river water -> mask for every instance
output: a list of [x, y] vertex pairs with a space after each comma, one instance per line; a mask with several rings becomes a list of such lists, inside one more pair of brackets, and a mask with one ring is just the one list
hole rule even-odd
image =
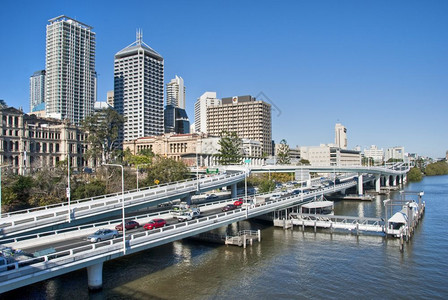
[[[87, 289], [87, 271], [81, 270], [4, 294], [0, 298], [19, 299], [216, 299], [351, 299], [355, 298], [374, 299], [448, 299], [448, 176], [424, 177], [422, 182], [406, 184], [405, 190], [425, 191], [426, 213], [410, 242], [405, 244], [404, 251], [399, 252], [399, 241], [376, 236], [358, 236], [346, 234], [330, 234], [327, 230], [315, 233], [311, 230], [285, 230], [273, 227], [267, 223], [251, 221], [232, 225], [222, 231], [236, 230], [247, 228], [262, 230], [262, 241], [246, 248], [205, 243], [191, 240], [179, 241], [152, 249], [127, 257], [105, 263], [103, 271], [104, 286], [102, 291], [90, 294]], [[336, 202], [334, 214], [371, 217], [385, 217], [382, 202], [385, 196], [379, 196], [373, 202]], [[393, 193], [390, 197], [399, 198], [399, 193]]]

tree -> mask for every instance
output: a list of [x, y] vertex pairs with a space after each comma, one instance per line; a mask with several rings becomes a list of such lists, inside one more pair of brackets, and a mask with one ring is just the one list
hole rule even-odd
[[177, 181], [183, 180], [189, 178], [189, 170], [183, 161], [177, 161], [173, 159], [159, 156], [156, 156], [151, 166], [145, 170], [148, 172], [146, 178], [142, 180], [143, 184], [150, 186], [156, 184], [160, 184]]
[[412, 168], [411, 168], [407, 175], [408, 180], [411, 181], [421, 181], [423, 176], [421, 171], [418, 167], [414, 167]]
[[0, 109], [3, 108], [7, 108], [8, 106], [5, 101], [6, 100], [0, 99]]
[[425, 174], [429, 176], [440, 175], [444, 175], [448, 174], [448, 163], [444, 161], [441, 161], [433, 163], [427, 165], [424, 172], [425, 172]]
[[285, 139], [282, 139], [277, 149], [277, 163], [280, 164], [290, 164], [290, 160], [289, 153], [290, 149]]
[[302, 165], [310, 165], [310, 161], [305, 159], [300, 159], [299, 164]]
[[276, 186], [274, 180], [264, 179], [260, 182], [259, 187], [259, 193], [266, 193], [274, 190]]
[[124, 162], [128, 164], [129, 165], [135, 165], [133, 166], [142, 165], [146, 165], [151, 164], [155, 155], [152, 151], [151, 149], [145, 149], [141, 150], [135, 155], [133, 155], [129, 149], [128, 147], [124, 152]]
[[103, 164], [110, 161], [114, 152], [118, 151], [118, 142], [119, 130], [124, 123], [124, 117], [122, 116], [112, 108], [108, 108], [85, 119], [82, 123], [82, 129], [89, 133], [87, 139], [90, 144], [86, 154], [86, 158], [100, 159]]
[[235, 132], [230, 133], [225, 131], [221, 133], [221, 138], [218, 143], [221, 147], [218, 154], [214, 155], [218, 158], [218, 163], [222, 165], [241, 164], [242, 160], [242, 151], [241, 147], [242, 143]]

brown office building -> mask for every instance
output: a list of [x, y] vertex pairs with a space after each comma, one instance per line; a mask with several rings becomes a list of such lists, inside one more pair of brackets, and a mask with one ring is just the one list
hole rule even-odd
[[211, 106], [207, 107], [207, 127], [209, 135], [221, 135], [223, 131], [232, 132], [236, 132], [239, 138], [244, 138], [261, 142], [263, 154], [271, 155], [272, 149], [272, 137], [271, 108], [270, 104], [262, 101], [257, 101], [253, 96], [237, 96], [222, 99], [221, 105]]

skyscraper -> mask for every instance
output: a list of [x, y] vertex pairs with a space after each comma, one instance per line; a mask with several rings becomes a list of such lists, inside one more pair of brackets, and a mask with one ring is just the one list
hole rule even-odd
[[335, 126], [335, 145], [340, 148], [343, 149], [347, 149], [347, 133], [346, 135], [347, 130], [346, 127], [339, 123], [338, 122]]
[[135, 42], [115, 54], [114, 73], [114, 106], [116, 110], [126, 118], [122, 134], [122, 138], [126, 141], [142, 137], [161, 134], [164, 132], [163, 109], [163, 94], [164, 62], [163, 57], [142, 41], [142, 33], [139, 31]]
[[93, 112], [96, 91], [95, 80], [95, 34], [92, 27], [63, 15], [49, 20], [50, 24], [47, 25], [46, 48], [46, 68], [45, 99], [47, 116], [59, 119], [68, 119], [73, 123], [77, 125], [87, 116], [91, 115]]
[[185, 89], [184, 82], [183, 78], [176, 75], [174, 79], [173, 79], [168, 83], [166, 87], [167, 101], [166, 105], [171, 105], [175, 107], [178, 107], [182, 109], [185, 109]]
[[45, 70], [39, 70], [41, 71], [36, 71], [30, 78], [30, 112], [32, 112], [34, 108], [40, 104], [45, 102]]
[[220, 135], [224, 132], [235, 132], [239, 138], [243, 138], [261, 142], [262, 153], [268, 155], [272, 152], [272, 134], [271, 111], [271, 105], [263, 101], [256, 100], [253, 96], [243, 96], [223, 98], [220, 105], [207, 107], [207, 133], [214, 135]]
[[210, 106], [220, 105], [221, 101], [216, 98], [216, 92], [206, 92], [199, 97], [195, 104], [195, 111], [194, 109], [195, 117], [194, 115], [195, 120], [194, 125], [195, 123], [195, 132], [207, 133], [207, 107]]

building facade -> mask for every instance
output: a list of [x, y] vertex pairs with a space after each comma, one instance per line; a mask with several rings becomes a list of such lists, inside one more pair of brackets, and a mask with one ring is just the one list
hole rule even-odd
[[390, 160], [398, 160], [405, 161], [405, 152], [404, 147], [400, 146], [394, 146], [396, 147], [387, 148], [385, 154], [385, 160], [386, 162]]
[[107, 94], [107, 98], [106, 102], [112, 107], [114, 107], [114, 91], [112, 90], [113, 91], [108, 91]]
[[93, 166], [85, 160], [83, 156], [88, 148], [87, 135], [76, 126], [66, 121], [62, 121], [54, 119], [40, 118], [33, 115], [28, 115], [17, 109], [11, 107], [0, 109], [0, 131], [2, 134], [0, 137], [0, 165], [8, 165], [7, 168], [18, 174], [24, 175], [45, 167], [52, 168], [56, 166], [59, 161], [66, 160], [70, 156], [70, 165], [74, 168], [80, 169], [87, 166]]
[[36, 71], [30, 78], [30, 112], [32, 112], [35, 108], [35, 107], [40, 105], [45, 102], [45, 70], [39, 70], [41, 71]]
[[384, 159], [384, 151], [381, 147], [381, 149], [378, 149], [376, 145], [371, 145], [369, 149], [364, 149], [364, 157], [368, 158], [372, 158], [374, 163], [379, 164], [377, 163], [382, 163]]
[[361, 155], [359, 151], [343, 149], [330, 145], [321, 144], [320, 146], [305, 146], [299, 147], [300, 151], [300, 158], [304, 159], [309, 161], [311, 166], [361, 166]]
[[248, 139], [260, 142], [262, 147], [262, 154], [268, 154], [272, 152], [272, 137], [271, 114], [271, 105], [263, 101], [257, 101], [253, 96], [240, 96], [238, 97], [223, 98], [221, 104], [217, 106], [211, 106], [207, 107], [207, 130], [210, 135], [220, 136], [224, 132], [234, 132], [242, 139]]
[[335, 126], [335, 145], [340, 148], [343, 149], [347, 149], [347, 131], [346, 127], [339, 123], [338, 122]]
[[116, 54], [114, 66], [114, 106], [117, 111], [125, 117], [125, 121], [123, 131], [121, 134], [121, 140], [128, 141], [143, 137], [162, 134], [164, 131], [163, 85], [164, 75], [164, 62], [163, 57], [142, 41], [142, 33], [138, 32], [136, 41]]
[[178, 107], [175, 107], [171, 105], [166, 105], [164, 112], [164, 127], [165, 133], [169, 133], [186, 134], [190, 133], [190, 123], [187, 114], [185, 110]]
[[[129, 149], [132, 154], [137, 154], [140, 150], [151, 149], [155, 155], [184, 161], [187, 166], [196, 166], [196, 164], [201, 167], [218, 166], [218, 161], [217, 154], [219, 154], [220, 147], [219, 142], [221, 137], [211, 136], [204, 134], [200, 134], [194, 133], [192, 134], [167, 134], [156, 136], [144, 137], [131, 141], [125, 141], [123, 144], [123, 150]], [[259, 155], [261, 152], [261, 144], [257, 141], [243, 140], [242, 146], [244, 160], [250, 159], [252, 165], [260, 165], [265, 161]]]
[[195, 123], [195, 132], [207, 133], [207, 106], [217, 106], [221, 104], [221, 100], [216, 98], [216, 92], [206, 92], [198, 98], [195, 104], [195, 117], [194, 115], [195, 120], [194, 125]]
[[184, 81], [182, 77], [178, 77], [176, 74], [175, 78], [170, 81], [166, 86], [166, 94], [167, 96], [166, 101], [166, 105], [171, 105], [175, 107], [178, 107], [185, 110], [185, 91], [186, 89], [184, 85]]
[[61, 120], [67, 119], [75, 125], [79, 125], [82, 120], [93, 113], [93, 108], [95, 100], [96, 90], [95, 53], [95, 34], [90, 26], [65, 16], [62, 16], [49, 20], [50, 24], [47, 25], [46, 40], [46, 67], [45, 90], [46, 113], [48, 117], [55, 118]]

